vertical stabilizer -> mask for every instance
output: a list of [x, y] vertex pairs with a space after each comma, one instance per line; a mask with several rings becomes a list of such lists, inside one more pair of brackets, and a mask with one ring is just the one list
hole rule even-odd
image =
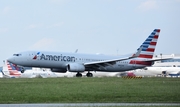
[[7, 66], [9, 73], [9, 75], [15, 75], [20, 76], [21, 74], [20, 69], [17, 65], [10, 63], [7, 61]]
[[[159, 37], [160, 29], [154, 29], [154, 30], [149, 36], [143, 43], [140, 47], [142, 47], [142, 50], [139, 56], [137, 57], [140, 58], [152, 59], [153, 57], [154, 52], [156, 47], [157, 41]], [[138, 50], [141, 48], [136, 49]]]

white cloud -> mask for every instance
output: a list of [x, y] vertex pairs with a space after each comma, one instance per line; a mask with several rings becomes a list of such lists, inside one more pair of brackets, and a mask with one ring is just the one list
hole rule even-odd
[[4, 6], [3, 13], [6, 14], [12, 9], [8, 6], [6, 6], [5, 8]]
[[55, 40], [50, 38], [42, 38], [42, 39], [33, 44], [29, 49], [32, 50], [39, 50], [40, 49], [41, 50], [45, 50], [49, 49], [55, 45]]
[[141, 3], [138, 7], [138, 9], [143, 10], [141, 11], [146, 11], [150, 10], [155, 9], [158, 7], [157, 4], [158, 3], [154, 0], [148, 0], [146, 1]]

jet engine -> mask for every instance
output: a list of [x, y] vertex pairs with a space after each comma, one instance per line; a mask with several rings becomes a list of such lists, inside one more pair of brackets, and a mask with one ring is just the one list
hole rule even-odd
[[66, 73], [68, 71], [65, 69], [60, 69], [52, 68], [51, 71], [54, 72], [62, 73]]
[[74, 63], [70, 63], [72, 64], [68, 64], [67, 69], [69, 72], [84, 72], [85, 70], [85, 66], [82, 64]]

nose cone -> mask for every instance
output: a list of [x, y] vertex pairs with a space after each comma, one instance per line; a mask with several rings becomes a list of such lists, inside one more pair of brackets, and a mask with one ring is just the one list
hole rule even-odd
[[8, 62], [15, 63], [15, 58], [13, 57], [11, 57], [7, 59]]

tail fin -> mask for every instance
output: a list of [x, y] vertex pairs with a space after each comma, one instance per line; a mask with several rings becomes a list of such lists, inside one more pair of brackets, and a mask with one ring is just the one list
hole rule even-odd
[[21, 75], [20, 68], [19, 66], [18, 68], [18, 66], [7, 61], [7, 67], [10, 75]]
[[153, 57], [153, 56], [156, 46], [160, 31], [160, 29], [154, 29], [154, 30], [149, 36], [137, 50], [141, 49], [139, 48], [142, 47], [142, 50], [139, 56], [137, 57], [139, 58], [143, 58], [152, 59]]

